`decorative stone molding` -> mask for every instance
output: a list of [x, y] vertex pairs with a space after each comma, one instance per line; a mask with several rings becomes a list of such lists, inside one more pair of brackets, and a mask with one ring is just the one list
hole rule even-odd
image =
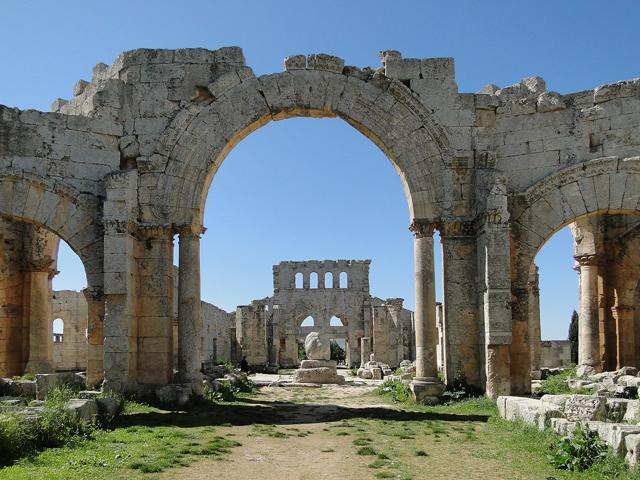
[[443, 221], [441, 225], [439, 226], [439, 230], [441, 237], [474, 237], [476, 232], [473, 221], [461, 220], [454, 220], [450, 221]]
[[130, 220], [122, 219], [105, 218], [103, 221], [104, 230], [105, 234], [121, 234], [128, 233], [132, 234], [136, 232], [137, 224]]
[[574, 257], [579, 267], [586, 266], [597, 266], [602, 263], [602, 259], [600, 255], [594, 254], [589, 254], [585, 255], [578, 255]]
[[40, 258], [35, 258], [25, 259], [23, 265], [23, 271], [30, 272], [46, 272], [50, 275], [56, 270], [51, 268], [55, 260], [48, 256]]
[[414, 235], [416, 239], [425, 237], [429, 236], [433, 236], [435, 230], [439, 227], [439, 223], [420, 220], [415, 220], [410, 224], [409, 229]]
[[200, 225], [187, 224], [185, 225], [180, 225], [174, 226], [174, 231], [182, 238], [190, 236], [195, 236], [199, 237], [206, 232], [206, 228]]
[[158, 241], [164, 241], [171, 240], [175, 232], [171, 225], [138, 225], [135, 231], [135, 235], [139, 240], [147, 242]]
[[82, 290], [82, 292], [86, 298], [87, 302], [104, 300], [104, 291], [103, 287], [92, 286], [94, 287], [87, 287]]

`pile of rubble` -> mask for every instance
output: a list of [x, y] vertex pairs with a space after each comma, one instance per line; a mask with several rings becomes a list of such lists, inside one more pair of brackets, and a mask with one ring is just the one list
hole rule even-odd
[[410, 382], [415, 375], [415, 363], [408, 360], [403, 360], [399, 365], [400, 375], [394, 375], [389, 365], [375, 361], [374, 354], [371, 354], [370, 361], [367, 362], [357, 370], [357, 376], [362, 379], [387, 380], [396, 380], [406, 382]]
[[[66, 372], [64, 373], [40, 374], [36, 375], [36, 380], [31, 380], [0, 378], [0, 412], [7, 412], [18, 413], [29, 419], [36, 419], [43, 411], [45, 407], [45, 399], [48, 392], [59, 386], [66, 385], [84, 388], [86, 381], [84, 375], [80, 373]], [[99, 391], [80, 390], [75, 398], [68, 400], [64, 408], [85, 421], [95, 421], [100, 418], [110, 420], [120, 413], [121, 407], [120, 400], [105, 396]]]
[[564, 436], [573, 434], [577, 424], [581, 423], [597, 433], [618, 455], [623, 457], [631, 465], [640, 464], [640, 401], [637, 396], [640, 379], [635, 368], [625, 367], [615, 371], [589, 375], [575, 379], [568, 379], [567, 383], [570, 388], [591, 388], [595, 393], [591, 395], [568, 394], [562, 395], [544, 395], [539, 399], [524, 397], [501, 396], [496, 400], [500, 416], [508, 420], [518, 420], [542, 430], [549, 427], [556, 433]]

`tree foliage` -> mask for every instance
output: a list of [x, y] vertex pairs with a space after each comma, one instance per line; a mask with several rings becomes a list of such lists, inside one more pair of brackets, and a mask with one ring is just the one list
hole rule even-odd
[[572, 314], [569, 330], [568, 337], [569, 342], [570, 340], [571, 359], [571, 363], [576, 364], [578, 363], [578, 344], [579, 340], [578, 333], [578, 325], [579, 317], [578, 313], [574, 310]]
[[330, 356], [331, 360], [340, 361], [344, 361], [346, 358], [346, 354], [345, 349], [342, 348], [336, 341], [332, 340], [331, 340], [330, 344], [330, 348], [331, 354]]

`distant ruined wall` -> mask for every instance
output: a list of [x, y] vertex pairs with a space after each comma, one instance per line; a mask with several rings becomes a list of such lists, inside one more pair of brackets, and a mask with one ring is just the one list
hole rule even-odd
[[86, 299], [84, 293], [70, 290], [53, 291], [52, 298], [52, 314], [51, 325], [55, 319], [61, 318], [64, 323], [62, 342], [54, 342], [53, 349], [54, 369], [58, 371], [69, 370], [85, 370], [87, 359], [87, 333], [86, 335], [88, 312]]
[[567, 367], [571, 362], [571, 357], [570, 342], [567, 340], [553, 340], [549, 341], [541, 341], [541, 367], [548, 368]]

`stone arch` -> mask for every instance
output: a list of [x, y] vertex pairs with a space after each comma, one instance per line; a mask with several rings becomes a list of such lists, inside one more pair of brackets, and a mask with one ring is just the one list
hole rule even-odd
[[514, 279], [526, 279], [530, 268], [530, 264], [538, 251], [551, 236], [563, 227], [581, 218], [596, 214], [640, 214], [640, 156], [621, 159], [617, 157], [605, 157], [578, 164], [549, 176], [527, 189], [524, 193], [511, 197], [511, 234], [519, 261], [515, 266]]
[[271, 121], [294, 117], [340, 117], [374, 142], [389, 158], [401, 178], [408, 202], [411, 219], [420, 218], [435, 219], [441, 215], [443, 194], [442, 173], [454, 156], [446, 131], [435, 122], [432, 114], [404, 84], [380, 75], [366, 81], [354, 76], [326, 71], [300, 69], [245, 79], [206, 105], [193, 104], [179, 112], [165, 131], [158, 144], [157, 154], [153, 158], [153, 172], [143, 173], [156, 176], [140, 183], [153, 186], [149, 203], [143, 206], [142, 218], [152, 223], [202, 224], [206, 196], [214, 175], [231, 149], [251, 132]]
[[90, 194], [85, 194], [72, 187], [50, 179], [23, 172], [12, 173], [5, 171], [0, 177], [0, 216], [36, 225], [52, 232], [65, 241], [80, 258], [84, 266], [89, 286], [100, 289], [103, 285], [103, 248], [98, 199]]
[[560, 171], [545, 178], [529, 188], [524, 193], [510, 197], [511, 231], [512, 250], [511, 255], [512, 335], [510, 356], [512, 394], [528, 393], [530, 389], [530, 378], [531, 356], [529, 340], [530, 319], [528, 282], [535, 256], [547, 240], [561, 228], [582, 218], [598, 214], [638, 214], [640, 195], [640, 157], [620, 159], [616, 157], [606, 157], [588, 161]]

